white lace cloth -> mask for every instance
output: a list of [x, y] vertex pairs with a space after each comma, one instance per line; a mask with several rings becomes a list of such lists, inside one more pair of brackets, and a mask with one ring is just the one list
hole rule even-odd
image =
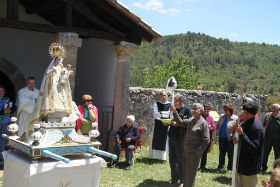
[[3, 187], [82, 187], [98, 187], [101, 167], [106, 167], [106, 162], [102, 158], [95, 156], [93, 157], [89, 154], [78, 155], [67, 157], [70, 159], [70, 163], [66, 164], [63, 162], [50, 159], [45, 159], [36, 163], [31, 163], [30, 159], [27, 158], [21, 155], [16, 152], [9, 151], [5, 151], [1, 154], [3, 154], [4, 160], [4, 164]]

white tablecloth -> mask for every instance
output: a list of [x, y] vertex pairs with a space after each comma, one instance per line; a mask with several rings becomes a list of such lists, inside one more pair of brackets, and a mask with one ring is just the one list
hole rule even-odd
[[31, 163], [30, 159], [27, 158], [15, 152], [9, 151], [3, 152], [4, 160], [4, 168], [3, 183], [3, 187], [98, 187], [100, 175], [100, 171], [101, 167], [106, 167], [106, 162], [102, 158], [95, 156], [93, 157], [89, 154], [85, 154], [68, 157], [71, 160], [69, 164], [65, 164], [65, 163], [61, 161], [57, 161], [50, 159], [45, 159], [36, 163]]

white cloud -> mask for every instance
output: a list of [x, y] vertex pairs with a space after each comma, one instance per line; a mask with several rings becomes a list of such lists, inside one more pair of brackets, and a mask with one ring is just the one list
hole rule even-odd
[[186, 2], [197, 2], [201, 0], [176, 0], [176, 3], [179, 4]]
[[237, 33], [230, 33], [230, 35], [228, 36], [233, 37], [238, 37], [240, 35]]
[[135, 2], [133, 5], [133, 6], [147, 10], [157, 10], [155, 11], [162, 9], [163, 7], [163, 3], [162, 1], [154, 0], [149, 0], [145, 3]]
[[[182, 10], [175, 8], [164, 8], [164, 4], [163, 1], [159, 0], [148, 0], [148, 1], [144, 3], [138, 2], [133, 3], [133, 6], [144, 9], [148, 11], [155, 11], [162, 14], [167, 14], [171, 16], [175, 16], [181, 12], [182, 12]], [[191, 9], [187, 9], [189, 10]], [[189, 12], [191, 11], [187, 11]]]
[[167, 14], [171, 16], [176, 16], [179, 12], [180, 14], [181, 10], [175, 8], [171, 8], [169, 9], [161, 9], [157, 11], [160, 13]]
[[187, 13], [192, 11], [192, 9], [185, 9], [184, 12], [188, 12]]

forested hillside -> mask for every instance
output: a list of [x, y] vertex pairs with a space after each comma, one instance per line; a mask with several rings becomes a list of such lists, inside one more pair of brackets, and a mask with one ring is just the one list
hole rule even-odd
[[173, 58], [177, 58], [181, 56], [189, 56], [191, 63], [195, 66], [195, 70], [201, 74], [199, 81], [198, 89], [209, 90], [233, 92], [240, 92], [240, 85], [237, 80], [244, 77], [244, 75], [248, 78], [249, 82], [246, 87], [246, 93], [268, 94], [277, 95], [280, 91], [280, 46], [275, 45], [241, 42], [231, 42], [227, 39], [217, 39], [204, 34], [187, 32], [189, 33], [166, 36], [154, 42], [142, 44], [136, 52], [132, 54], [131, 73], [131, 86], [143, 86], [143, 70], [147, 68], [150, 69], [156, 65], [165, 65]]

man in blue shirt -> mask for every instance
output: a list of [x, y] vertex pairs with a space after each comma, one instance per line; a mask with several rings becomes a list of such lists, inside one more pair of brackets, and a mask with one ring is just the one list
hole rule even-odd
[[11, 114], [16, 110], [16, 106], [12, 104], [10, 98], [5, 96], [5, 89], [4, 87], [0, 85], [0, 168], [4, 167], [3, 166], [3, 159], [2, 152], [4, 151], [6, 143], [6, 139], [2, 137], [2, 134], [8, 134], [8, 132], [7, 128], [11, 120]]

